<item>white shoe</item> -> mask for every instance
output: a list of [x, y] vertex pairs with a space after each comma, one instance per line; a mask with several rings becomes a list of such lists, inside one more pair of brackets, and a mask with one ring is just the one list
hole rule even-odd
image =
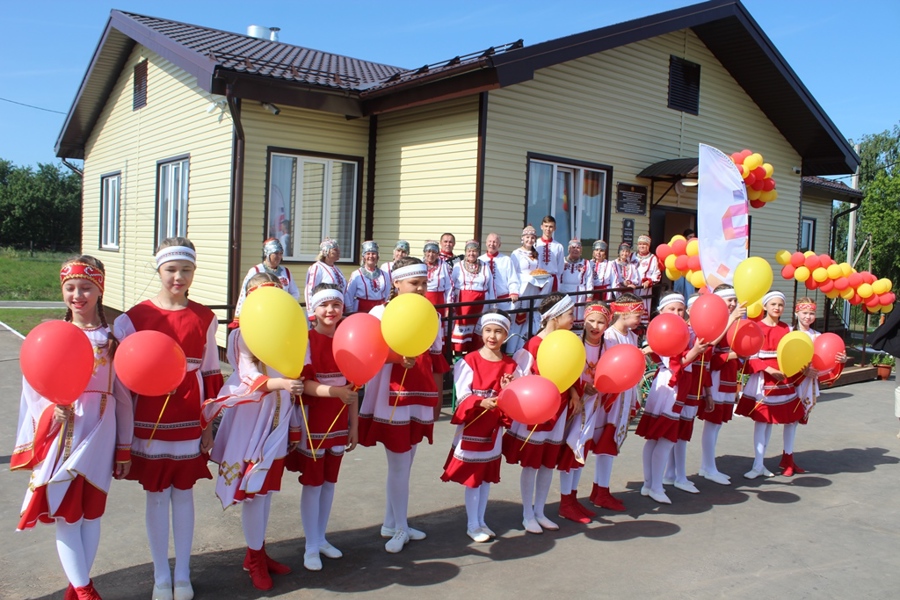
[[496, 533], [487, 526], [483, 524], [480, 528], [481, 532], [482, 531], [486, 534], [491, 538], [495, 538], [497, 536]]
[[663, 485], [673, 485], [675, 482], [675, 480], [673, 479], [664, 477], [662, 481]]
[[[407, 531], [410, 541], [420, 541], [426, 539], [426, 533], [411, 527], [409, 527]], [[383, 526], [382, 525], [380, 534], [382, 538], [386, 539], [391, 538], [396, 534], [396, 530]]]
[[672, 503], [668, 496], [664, 492], [660, 493], [655, 492], [651, 489], [649, 492], [649, 497], [655, 501], [661, 504], [666, 504], [668, 505]]
[[319, 551], [305, 552], [303, 560], [304, 568], [310, 571], [318, 571], [322, 570], [322, 563], [319, 552], [322, 550], [320, 549]]
[[674, 483], [674, 487], [688, 493], [695, 494], [700, 493], [698, 488], [691, 482], [686, 480], [687, 481], [681, 482], [677, 481]]
[[720, 472], [711, 472], [705, 471], [700, 473], [701, 476], [708, 480], [716, 483], [722, 485], [730, 485], [731, 481], [728, 476]]
[[547, 530], [554, 531], [559, 530], [559, 525], [549, 519], [546, 516], [540, 515], [535, 517], [535, 519], [542, 529]]
[[474, 530], [467, 530], [467, 535], [474, 541], [478, 543], [483, 543], [489, 541], [490, 537], [487, 533], [480, 529]]
[[399, 553], [410, 540], [410, 536], [406, 531], [401, 529], [396, 531], [392, 538], [385, 544], [385, 550], [390, 553]]
[[324, 556], [331, 559], [340, 559], [343, 555], [341, 551], [326, 541], [319, 545], [319, 553]]
[[543, 530], [537, 520], [533, 519], [524, 519], [523, 522], [523, 526], [525, 530], [529, 533], [536, 534], [542, 534]]
[[152, 600], [173, 600], [173, 588], [171, 582], [167, 583], [161, 584], [154, 584], [153, 592], [152, 596]]
[[643, 485], [640, 491], [640, 495], [646, 497], [650, 495], [650, 487], [645, 485]]
[[173, 600], [192, 600], [194, 596], [194, 592], [190, 581], [176, 581], [174, 585], [173, 596]]
[[774, 473], [768, 470], [767, 468], [763, 467], [761, 473], [764, 476], [768, 478], [773, 477], [774, 477]]
[[751, 480], [752, 480], [762, 475], [763, 475], [763, 473], [754, 469], [750, 470], [744, 474], [744, 478]]

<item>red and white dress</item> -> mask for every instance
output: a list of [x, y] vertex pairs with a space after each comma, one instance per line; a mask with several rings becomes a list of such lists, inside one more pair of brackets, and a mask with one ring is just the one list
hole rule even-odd
[[585, 385], [594, 381], [596, 366], [602, 353], [603, 346], [602, 339], [600, 344], [594, 346], [585, 341], [584, 345], [586, 353], [585, 365], [576, 388], [578, 392], [582, 396], [583, 410], [580, 414], [573, 415], [567, 420], [565, 435], [565, 443], [562, 448], [557, 469], [563, 471], [568, 471], [579, 468], [584, 465], [586, 455], [591, 451], [594, 445], [594, 438], [595, 422], [598, 416], [598, 411], [602, 410], [604, 399], [601, 394], [584, 395], [584, 389]]
[[[451, 278], [451, 271], [448, 263], [439, 258], [433, 266], [426, 263], [427, 271], [427, 285], [425, 297], [434, 305], [445, 304], [452, 303], [453, 286]], [[446, 315], [446, 308], [440, 311], [443, 317]]]
[[759, 352], [747, 361], [746, 371], [751, 374], [736, 409], [736, 414], [749, 417], [755, 421], [773, 424], [786, 424], [799, 422], [805, 415], [802, 401], [798, 400], [795, 381], [799, 381], [803, 374], [778, 382], [764, 370], [768, 367], [778, 369], [777, 350], [779, 342], [791, 330], [785, 323], [779, 322], [774, 325], [769, 325], [763, 320], [757, 322], [764, 334], [763, 344]]
[[645, 282], [649, 282], [651, 286], [660, 282], [662, 274], [660, 268], [658, 259], [654, 253], [649, 253], [646, 255], [635, 254], [633, 258], [637, 273], [637, 280], [638, 286], [635, 290], [635, 294], [642, 298], [644, 303], [644, 312], [642, 315], [642, 325], [647, 326], [651, 311], [652, 287], [644, 288], [642, 286]]
[[681, 364], [684, 353], [671, 357], [652, 355], [659, 365], [645, 403], [644, 410], [635, 432], [636, 434], [649, 440], [665, 439], [674, 443], [679, 440], [680, 416], [684, 406], [691, 377], [690, 372], [685, 370]]
[[562, 244], [552, 239], [548, 240], [540, 236], [535, 243], [534, 248], [538, 254], [538, 267], [547, 271], [552, 277], [552, 292], [558, 289], [559, 278], [563, 268], [563, 264], [565, 260], [566, 252]]
[[[529, 297], [548, 294], [552, 292], [553, 280], [552, 276], [548, 275], [537, 277], [530, 274], [539, 267], [538, 259], [533, 257], [529, 252], [520, 247], [514, 251], [511, 256], [516, 263], [519, 274], [520, 286], [520, 297]], [[507, 351], [513, 353], [522, 348], [529, 337], [529, 318], [531, 323], [531, 336], [540, 329], [540, 315], [537, 309], [539, 303], [535, 303], [533, 311], [513, 314], [510, 334], [507, 344]], [[519, 302], [520, 308], [527, 308], [527, 303]]]
[[[476, 260], [475, 265], [475, 272], [469, 271], [465, 261], [459, 263], [454, 266], [451, 278], [454, 290], [454, 294], [456, 302], [472, 302], [494, 299], [493, 282], [489, 269], [482, 263]], [[454, 351], [460, 353], [472, 351], [481, 346], [480, 339], [476, 340], [475, 327], [479, 317], [484, 310], [484, 305], [460, 306], [457, 311], [457, 317], [463, 317], [454, 321], [451, 336]]]
[[300, 301], [300, 294], [299, 289], [289, 269], [283, 265], [279, 265], [276, 269], [273, 270], [266, 267], [265, 263], [260, 263], [250, 268], [243, 281], [235, 310], [235, 317], [239, 316], [244, 302], [246, 298], [246, 293], [249, 282], [252, 277], [260, 273], [269, 273], [277, 277], [282, 288], [293, 296], [296, 300]]
[[[359, 411], [359, 444], [363, 446], [373, 446], [380, 442], [391, 452], [399, 453], [408, 452], [425, 438], [432, 444], [434, 408], [440, 397], [432, 373], [444, 373], [448, 368], [442, 353], [443, 339], [440, 330], [430, 350], [417, 357], [415, 366], [407, 370], [400, 364], [387, 363], [367, 384]], [[384, 307], [378, 306], [369, 313], [380, 319], [384, 312]]]
[[173, 486], [178, 489], [191, 489], [198, 479], [212, 479], [207, 465], [208, 455], [200, 453], [201, 421], [201, 408], [205, 399], [217, 397], [223, 384], [218, 358], [218, 350], [215, 337], [218, 324], [214, 313], [204, 306], [189, 300], [186, 308], [179, 310], [164, 310], [146, 299], [115, 320], [116, 337], [121, 341], [136, 331], [149, 330], [159, 331], [172, 337], [181, 347], [187, 359], [187, 373], [179, 386], [169, 397], [134, 395], [134, 437], [132, 445], [132, 467], [126, 479], [139, 481], [146, 491], [159, 492]]
[[[695, 417], [702, 412], [701, 401], [706, 393], [712, 387], [711, 365], [713, 349], [708, 347], [705, 352], [699, 356], [691, 363], [684, 366], [683, 372], [691, 374], [681, 379], [688, 385], [684, 399], [684, 406], [680, 413], [678, 440], [691, 441]], [[693, 347], [696, 337], [691, 328], [689, 348]]]
[[86, 390], [71, 406], [67, 422], [60, 426], [53, 419], [55, 404], [39, 395], [23, 378], [16, 443], [10, 462], [10, 470], [31, 470], [32, 474], [23, 504], [17, 530], [31, 529], [37, 522], [52, 523], [57, 519], [63, 519], [68, 523], [74, 523], [81, 519], [96, 519], [103, 516], [115, 462], [127, 462], [133, 431], [131, 396], [115, 376], [111, 358], [107, 355], [108, 328], [83, 330], [94, 348], [94, 369]]
[[374, 272], [368, 271], [364, 266], [352, 273], [344, 297], [344, 314], [350, 314], [358, 312], [367, 313], [376, 306], [384, 304], [388, 301], [391, 287], [390, 281], [382, 270], [378, 269]]
[[615, 273], [612, 265], [613, 261], [606, 260], [602, 261], [591, 261], [592, 279], [592, 284], [595, 291], [594, 296], [594, 300], [610, 300], [611, 293], [597, 293], [596, 290], [603, 290], [611, 288], [615, 286]]
[[[810, 412], [815, 405], [817, 399], [820, 394], [820, 383], [829, 384], [837, 379], [841, 374], [843, 370], [843, 363], [837, 363], [836, 367], [832, 370], [821, 372], [815, 370], [809, 367], [810, 374], [802, 377], [797, 383], [796, 388], [797, 394], [803, 407], [804, 415], [800, 422], [802, 424], [807, 424]], [[813, 343], [821, 334], [820, 332], [810, 329], [805, 331]]]
[[[508, 299], [512, 294], [520, 295], [520, 282], [518, 264], [511, 256], [499, 253], [495, 255], [486, 252], [478, 258], [487, 268], [491, 275], [495, 300]], [[514, 303], [510, 302], [505, 304], [497, 304], [496, 307], [506, 310], [514, 308]]]
[[[536, 469], [541, 467], [556, 468], [558, 464], [561, 450], [564, 442], [569, 394], [567, 390], [554, 398], [558, 403], [556, 414], [549, 420], [536, 425], [528, 425], [512, 420], [504, 435], [502, 445], [503, 455], [508, 463]], [[538, 348], [544, 339], [536, 335], [529, 340], [523, 349], [518, 351], [513, 357], [520, 371], [524, 373], [540, 374], [537, 363]]]
[[223, 413], [210, 459], [219, 465], [216, 492], [224, 508], [259, 495], [280, 491], [282, 478], [289, 442], [299, 439], [299, 424], [294, 412], [291, 394], [283, 390], [265, 391], [265, 384], [271, 378], [285, 377], [281, 373], [260, 363], [248, 349], [238, 328], [230, 333], [228, 343], [228, 360], [234, 370], [221, 389], [218, 397], [205, 401], [202, 414], [204, 427]]
[[[336, 397], [316, 397], [303, 393], [302, 404], [297, 408], [301, 430], [300, 445], [290, 454], [287, 464], [288, 470], [302, 473], [298, 479], [303, 486], [320, 486], [325, 482], [336, 483], [349, 435], [349, 407]], [[333, 355], [333, 338], [311, 329], [309, 335], [308, 358], [302, 374], [306, 381], [314, 381], [327, 386], [345, 386], [348, 382], [338, 367]]]
[[723, 338], [712, 351], [709, 365], [711, 377], [711, 394], [714, 404], [714, 409], [710, 412], [701, 411], [697, 414], [699, 419], [715, 424], [724, 424], [732, 419], [736, 401], [737, 385], [737, 379], [741, 363], [740, 359], [727, 359], [731, 349], [727, 344], [727, 340]]
[[611, 261], [612, 283], [612, 288], [622, 288], [632, 286], [636, 288], [640, 285], [640, 276], [637, 270], [635, 263], [631, 262], [623, 263], [618, 260]]
[[306, 306], [310, 306], [310, 301], [313, 294], [313, 290], [319, 283], [327, 283], [336, 284], [342, 294], [346, 292], [347, 286], [347, 281], [339, 267], [336, 265], [332, 266], [322, 261], [317, 261], [310, 266], [307, 272], [305, 291], [305, 300]]
[[486, 410], [479, 403], [486, 398], [497, 397], [501, 391], [500, 382], [503, 375], [516, 373], [517, 365], [510, 357], [504, 356], [501, 361], [488, 361], [478, 352], [473, 352], [455, 364], [454, 375], [458, 404], [451, 421], [457, 428], [441, 479], [446, 482], [453, 481], [475, 489], [483, 483], [498, 483], [500, 479], [502, 448], [502, 437], [500, 430], [504, 423], [504, 416], [500, 409]]
[[[589, 295], [585, 293], [593, 290], [593, 277], [590, 262], [584, 258], [574, 262], [565, 259], [559, 278], [558, 290], [569, 295], [575, 303], [582, 303], [588, 301]], [[585, 306], [576, 306], [574, 313], [575, 319], [574, 328], [579, 329], [583, 328]]]
[[[594, 422], [593, 444], [592, 449], [595, 454], [601, 454], [617, 456], [627, 436], [632, 408], [639, 406], [641, 394], [639, 385], [617, 395], [609, 394], [600, 395]], [[604, 333], [603, 352], [619, 344], [629, 344], [637, 347], [638, 343], [637, 335], [631, 331], [623, 334], [613, 327], [609, 327]]]

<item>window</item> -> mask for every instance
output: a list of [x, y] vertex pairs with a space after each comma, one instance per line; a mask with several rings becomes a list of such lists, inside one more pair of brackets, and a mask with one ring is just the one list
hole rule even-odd
[[133, 99], [133, 110], [137, 110], [147, 105], [147, 86], [148, 64], [146, 59], [134, 66]]
[[100, 247], [103, 249], [118, 250], [119, 244], [120, 178], [120, 173], [101, 177], [101, 202]]
[[671, 54], [670, 58], [669, 73], [668, 107], [695, 115], [699, 115], [700, 69], [700, 65], [675, 56]]
[[322, 238], [328, 237], [338, 240], [342, 253], [341, 262], [352, 262], [357, 244], [355, 237], [359, 190], [358, 179], [362, 164], [362, 159], [299, 155], [273, 151], [270, 155], [268, 214], [266, 236], [280, 238], [285, 249], [285, 259], [315, 261]]
[[611, 175], [611, 167], [562, 162], [552, 158], [529, 155], [527, 193], [526, 222], [539, 229], [542, 218], [549, 214], [555, 218], [557, 227], [555, 238], [565, 245], [569, 239], [581, 239], [585, 244], [600, 239], [606, 225], [605, 221], [608, 208], [608, 182]]
[[816, 219], [807, 217], [802, 217], [801, 220], [800, 243], [800, 251], [804, 252], [809, 251], [815, 251], [815, 233]]
[[157, 194], [157, 244], [168, 237], [181, 236], [187, 237], [188, 186], [189, 182], [189, 158], [180, 158], [158, 163]]

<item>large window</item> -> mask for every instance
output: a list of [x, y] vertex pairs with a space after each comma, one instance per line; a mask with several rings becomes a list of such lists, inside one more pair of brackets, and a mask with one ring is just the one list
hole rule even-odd
[[328, 237], [338, 240], [342, 253], [341, 262], [352, 262], [357, 244], [355, 238], [359, 188], [358, 181], [362, 160], [296, 155], [274, 151], [270, 156], [268, 215], [266, 236], [279, 238], [285, 248], [285, 259], [315, 261], [322, 238]]
[[801, 222], [801, 229], [800, 250], [804, 252], [809, 251], [815, 251], [815, 233], [816, 219], [808, 217], [802, 217]]
[[101, 203], [100, 244], [101, 249], [117, 250], [119, 246], [119, 224], [120, 202], [120, 186], [121, 180], [120, 173], [101, 177]]
[[179, 158], [158, 163], [157, 202], [157, 244], [166, 238], [177, 236], [187, 236], [188, 193], [189, 177], [189, 158]]
[[526, 224], [531, 224], [538, 230], [544, 216], [551, 215], [556, 219], [557, 229], [555, 238], [565, 245], [569, 239], [579, 239], [588, 244], [600, 238], [605, 228], [608, 199], [608, 184], [611, 168], [600, 165], [589, 166], [581, 163], [568, 163], [547, 158], [530, 156], [529, 161], [526, 218]]

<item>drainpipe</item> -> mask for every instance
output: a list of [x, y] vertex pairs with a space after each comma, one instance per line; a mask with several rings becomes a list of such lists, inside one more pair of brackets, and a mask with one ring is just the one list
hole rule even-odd
[[73, 164], [69, 162], [64, 158], [60, 160], [62, 163], [81, 178], [83, 179], [84, 175], [83, 170], [79, 168]]
[[234, 88], [233, 83], [228, 83], [226, 87], [226, 99], [234, 125], [234, 147], [232, 163], [232, 205], [230, 229], [227, 293], [227, 303], [229, 307], [227, 313], [228, 322], [233, 321], [234, 309], [238, 295], [235, 288], [241, 280], [240, 267], [242, 228], [243, 195], [245, 150], [245, 135], [241, 121], [241, 108], [240, 99], [235, 97], [233, 92]]
[[[834, 257], [836, 242], [836, 231], [838, 219], [842, 217], [858, 210], [861, 205], [862, 199], [858, 199], [856, 205], [846, 210], [837, 213], [832, 219], [831, 231], [830, 256]], [[824, 324], [824, 331], [828, 331], [831, 309], [825, 311]], [[848, 262], [853, 262], [852, 249], [848, 247]], [[856, 215], [852, 215], [851, 219], [855, 219]]]

